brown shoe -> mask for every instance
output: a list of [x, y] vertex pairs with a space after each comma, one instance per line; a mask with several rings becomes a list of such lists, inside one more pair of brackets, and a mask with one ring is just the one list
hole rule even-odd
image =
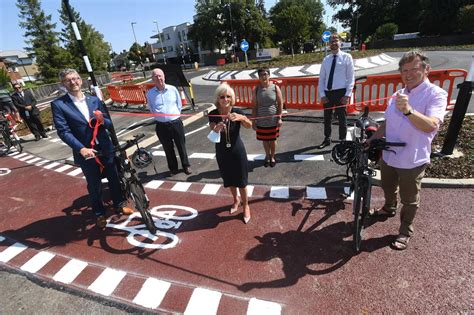
[[96, 225], [99, 229], [103, 229], [105, 228], [107, 223], [106, 218], [104, 215], [101, 215], [96, 218]]
[[186, 167], [184, 168], [184, 172], [187, 176], [188, 175], [192, 174], [192, 171], [190, 167]]
[[120, 208], [116, 208], [115, 211], [117, 214], [121, 214], [128, 215], [132, 214], [135, 211], [131, 208], [127, 207], [118, 207]]

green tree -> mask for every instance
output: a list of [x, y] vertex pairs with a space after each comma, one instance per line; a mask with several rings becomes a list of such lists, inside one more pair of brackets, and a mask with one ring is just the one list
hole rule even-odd
[[474, 32], [474, 5], [468, 5], [463, 7], [459, 10], [458, 19], [458, 23], [459, 29], [463, 32], [469, 33], [470, 32]]
[[397, 34], [398, 28], [398, 26], [394, 23], [387, 23], [378, 27], [375, 32], [374, 37], [376, 40], [392, 40], [394, 35]]
[[[102, 34], [94, 29], [91, 25], [86, 23], [72, 6], [71, 11], [76, 21], [82, 40], [84, 46], [87, 52], [93, 70], [102, 71], [106, 70], [109, 59], [109, 55], [111, 48], [109, 43], [105, 42]], [[84, 73], [88, 72], [83, 60], [81, 51], [77, 42], [67, 14], [66, 8], [63, 1], [61, 9], [59, 10], [61, 23], [65, 26], [61, 29], [60, 38], [63, 43], [64, 43], [65, 47], [71, 55], [74, 66], [79, 72]]]
[[457, 19], [460, 8], [466, 5], [474, 4], [472, 0], [422, 0], [422, 10], [420, 28], [420, 33], [430, 35], [445, 34], [449, 34], [456, 30], [457, 26]]
[[7, 86], [8, 82], [9, 84], [11, 80], [9, 74], [8, 76], [8, 72], [3, 68], [0, 68], [0, 87], [1, 87]]
[[54, 31], [56, 24], [51, 22], [51, 15], [46, 15], [41, 8], [41, 4], [39, 0], [17, 0], [16, 4], [19, 10], [19, 17], [20, 19], [19, 26], [25, 30], [24, 35], [27, 40], [28, 47], [24, 48], [29, 52], [32, 52], [36, 58], [36, 60], [41, 76], [48, 81], [55, 81], [60, 70], [71, 65], [71, 55], [63, 48], [59, 45], [58, 34]]
[[265, 17], [266, 15], [262, 0], [243, 0], [239, 1], [225, 0], [218, 1], [200, 0], [196, 0], [195, 10], [196, 12], [194, 23], [189, 31], [188, 36], [194, 41], [200, 43], [201, 47], [211, 50], [224, 48], [225, 46], [229, 47], [234, 43], [236, 43], [245, 38], [250, 44], [252, 49], [257, 42], [262, 46], [266, 46], [270, 45], [270, 36], [273, 31], [269, 22]]
[[133, 43], [129, 50], [129, 52], [127, 58], [131, 61], [135, 62], [137, 64], [143, 63], [145, 61], [146, 55], [145, 51], [145, 47], [144, 47], [137, 43]]
[[312, 40], [318, 42], [325, 27], [322, 21], [323, 7], [319, 0], [281, 0], [274, 5], [270, 10], [270, 19], [275, 31], [273, 38], [275, 42], [282, 42], [285, 50], [290, 51], [299, 50], [302, 44], [307, 41]]

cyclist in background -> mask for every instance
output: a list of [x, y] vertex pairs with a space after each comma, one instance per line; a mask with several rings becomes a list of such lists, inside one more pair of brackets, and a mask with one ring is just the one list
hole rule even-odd
[[2, 86], [0, 86], [0, 110], [4, 112], [6, 114], [12, 114], [13, 117], [17, 123], [21, 123], [21, 118], [18, 112], [18, 111], [14, 105], [13, 101], [9, 92], [6, 85]]
[[385, 204], [381, 209], [373, 209], [370, 214], [374, 216], [380, 216], [391, 217], [395, 216], [397, 207], [397, 191], [399, 191], [402, 206], [400, 214], [401, 225], [399, 230], [399, 234], [391, 245], [393, 249], [402, 250], [406, 249], [409, 241], [414, 232], [413, 222], [420, 203], [420, 197], [421, 183], [426, 167], [430, 163], [431, 143], [438, 130], [440, 125], [443, 121], [447, 100], [447, 93], [442, 89], [431, 83], [428, 79], [428, 74], [430, 70], [429, 60], [422, 52], [414, 50], [404, 54], [399, 62], [399, 69], [405, 88], [395, 93], [392, 97], [385, 113], [385, 122], [367, 142], [385, 136], [388, 142], [403, 142], [407, 145], [403, 147], [394, 147], [389, 151], [384, 151], [380, 162], [381, 176], [381, 185], [384, 192]]
[[[109, 117], [103, 115], [105, 105], [96, 96], [86, 96], [81, 90], [82, 80], [75, 69], [65, 69], [59, 75], [61, 84], [67, 89], [68, 93], [58, 98], [51, 103], [54, 123], [59, 137], [72, 148], [75, 163], [79, 164], [86, 178], [89, 195], [96, 218], [96, 226], [103, 229], [106, 225], [106, 211], [102, 202], [101, 178], [103, 173], [107, 179], [116, 213], [131, 214], [133, 210], [125, 206], [127, 202], [122, 195], [117, 171], [114, 160], [114, 148], [111, 140], [106, 130], [112, 123]], [[99, 126], [96, 141], [93, 141], [93, 128], [97, 124], [104, 126]], [[95, 156], [95, 149], [100, 150], [103, 155], [100, 159]]]

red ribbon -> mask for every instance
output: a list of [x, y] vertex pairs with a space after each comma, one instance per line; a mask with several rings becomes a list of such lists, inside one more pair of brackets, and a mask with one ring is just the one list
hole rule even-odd
[[[103, 125], [103, 121], [98, 121], [96, 118], [95, 121], [96, 122], [94, 126], [92, 126], [92, 120], [95, 118], [91, 118], [89, 121], [89, 125], [93, 130], [93, 134], [91, 142], [90, 141], [91, 147], [93, 150], [94, 146], [96, 140], [100, 125]], [[98, 156], [95, 156], [95, 160], [98, 165], [99, 165], [100, 171], [102, 173], [105, 167], [100, 160]]]

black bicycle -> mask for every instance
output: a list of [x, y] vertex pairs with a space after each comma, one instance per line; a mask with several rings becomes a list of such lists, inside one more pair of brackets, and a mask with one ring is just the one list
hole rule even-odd
[[149, 211], [149, 200], [145, 192], [144, 188], [137, 175], [136, 171], [132, 166], [130, 161], [127, 155], [126, 150], [136, 145], [138, 150], [136, 151], [143, 150], [138, 147], [138, 142], [146, 136], [144, 134], [134, 135], [134, 138], [116, 146], [115, 149], [115, 160], [119, 177], [123, 197], [128, 200], [131, 200], [136, 210], [138, 210], [145, 225], [148, 231], [153, 234], [157, 233], [157, 229], [154, 223], [153, 218]]
[[369, 166], [369, 160], [373, 161], [377, 161], [382, 150], [390, 150], [390, 147], [401, 146], [405, 146], [405, 143], [387, 142], [384, 138], [372, 140], [369, 146], [364, 142], [378, 129], [378, 124], [368, 116], [368, 107], [365, 111], [356, 121], [353, 131], [353, 141], [341, 141], [333, 147], [332, 153], [332, 157], [335, 162], [340, 165], [347, 165], [346, 175], [350, 179], [351, 185], [349, 191], [349, 196], [354, 192], [353, 209], [354, 222], [353, 233], [353, 241], [356, 252], [359, 252], [362, 239], [362, 234], [366, 220], [369, 214], [372, 184], [372, 179], [375, 175], [375, 170]]
[[8, 113], [6, 117], [3, 113], [0, 117], [0, 131], [3, 143], [5, 147], [4, 154], [8, 154], [13, 147], [20, 153], [22, 152], [23, 148], [22, 144], [20, 143], [20, 139], [16, 133], [15, 129], [17, 125], [10, 122], [12, 120], [8, 118]]

